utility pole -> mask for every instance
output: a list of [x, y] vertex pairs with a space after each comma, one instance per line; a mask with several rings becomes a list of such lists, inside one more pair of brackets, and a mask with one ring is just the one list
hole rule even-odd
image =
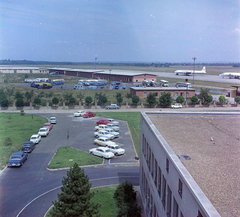
[[96, 62], [97, 58], [95, 56], [95, 71], [96, 69]]
[[194, 81], [195, 69], [195, 60], [198, 58], [194, 57], [192, 59], [194, 60], [194, 64], [193, 77], [193, 83], [194, 85]]

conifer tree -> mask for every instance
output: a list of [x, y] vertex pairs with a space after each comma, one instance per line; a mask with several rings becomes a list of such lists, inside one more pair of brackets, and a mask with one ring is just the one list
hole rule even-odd
[[54, 201], [53, 204], [54, 205], [50, 213], [52, 217], [86, 217], [101, 216], [98, 215], [100, 204], [95, 204], [90, 201], [94, 194], [90, 192], [91, 184], [87, 175], [86, 176], [83, 169], [82, 169], [75, 163], [71, 169], [67, 172], [67, 177], [63, 177], [62, 183], [63, 185], [61, 188], [62, 192], [58, 196], [58, 201]]

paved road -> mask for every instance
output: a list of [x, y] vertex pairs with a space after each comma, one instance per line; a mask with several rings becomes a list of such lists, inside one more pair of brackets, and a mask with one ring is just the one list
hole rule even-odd
[[[96, 146], [92, 143], [94, 139], [93, 135], [95, 123], [100, 117], [86, 119], [73, 117], [72, 113], [58, 113], [53, 115], [58, 118], [58, 122], [47, 137], [42, 139], [24, 165], [20, 168], [8, 168], [3, 171], [0, 176], [0, 216], [6, 217], [21, 216], [29, 217], [30, 216], [43, 216], [52, 204], [51, 202], [57, 199], [57, 194], [60, 190], [62, 177], [66, 175], [66, 170], [58, 171], [48, 171], [46, 167], [57, 149], [62, 146], [69, 145], [73, 147], [87, 152], [91, 148]], [[120, 138], [114, 140], [123, 145], [127, 153], [123, 156], [114, 158], [110, 162], [106, 160], [103, 165], [85, 167], [85, 172], [89, 177], [93, 187], [106, 185], [117, 184], [124, 180], [128, 180], [138, 186], [139, 174], [139, 169], [138, 162], [135, 158], [136, 155], [126, 122], [120, 122]], [[41, 113], [41, 115], [48, 118], [54, 114], [49, 113]], [[67, 138], [68, 131], [70, 136], [68, 141]]]

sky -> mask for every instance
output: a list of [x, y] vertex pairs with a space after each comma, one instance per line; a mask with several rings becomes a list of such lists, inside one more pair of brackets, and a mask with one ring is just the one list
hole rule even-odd
[[240, 62], [240, 0], [197, 0], [193, 1], [187, 0], [83, 0], [26, 0], [22, 1], [16, 0], [0, 0], [0, 59], [44, 61], [87, 62], [111, 62], [193, 62], [193, 57], [197, 58], [195, 63], [212, 62]]

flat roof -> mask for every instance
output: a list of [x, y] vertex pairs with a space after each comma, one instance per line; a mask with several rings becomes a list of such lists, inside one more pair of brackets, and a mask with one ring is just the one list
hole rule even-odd
[[33, 69], [37, 70], [40, 68], [36, 67], [14, 67], [8, 66], [10, 67], [4, 67], [0, 66], [0, 71], [1, 69], [4, 70], [18, 70], [16, 69], [20, 70], [29, 69]]
[[84, 69], [80, 69], [66, 68], [60, 68], [54, 67], [56, 68], [48, 68], [48, 70], [56, 70], [67, 71], [71, 71], [75, 72], [73, 71], [80, 72], [89, 72], [93, 73], [100, 72], [103, 70], [98, 70]]
[[138, 90], [143, 91], [141, 90], [154, 91], [162, 90], [171, 91], [175, 90], [176, 92], [176, 90], [181, 91], [191, 90], [193, 91], [196, 89], [184, 87], [161, 87], [157, 86], [159, 87], [130, 87], [130, 89]]
[[240, 190], [240, 132], [239, 128], [240, 124], [240, 115], [225, 115], [221, 114], [215, 115], [211, 114], [207, 115], [201, 114], [166, 114], [151, 114], [149, 112], [148, 116], [152, 122], [159, 131], [176, 155], [189, 155], [191, 160], [180, 159], [183, 164], [222, 217], [239, 216], [240, 206], [239, 198]]

